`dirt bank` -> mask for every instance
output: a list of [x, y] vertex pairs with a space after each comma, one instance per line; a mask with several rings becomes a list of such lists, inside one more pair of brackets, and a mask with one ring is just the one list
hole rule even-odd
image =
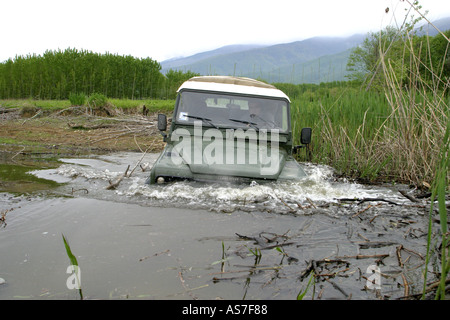
[[145, 116], [137, 113], [133, 114], [119, 114], [112, 116], [81, 114], [72, 112], [66, 113], [56, 112], [44, 115], [37, 113], [31, 116], [23, 113], [19, 109], [9, 112], [0, 112], [0, 144], [3, 151], [14, 156], [33, 153], [76, 155], [92, 152], [138, 151], [158, 152], [163, 149], [164, 144], [156, 126], [156, 114], [149, 114]]

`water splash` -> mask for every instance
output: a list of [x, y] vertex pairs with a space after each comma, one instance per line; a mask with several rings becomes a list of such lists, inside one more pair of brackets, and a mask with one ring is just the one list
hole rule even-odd
[[[298, 213], [300, 208], [302, 214], [308, 214], [317, 213], [319, 207], [326, 205], [337, 203], [339, 198], [359, 198], [387, 196], [391, 196], [388, 189], [370, 188], [359, 184], [346, 181], [335, 181], [332, 167], [309, 164], [304, 167], [309, 176], [299, 181], [276, 182], [260, 184], [253, 182], [247, 185], [219, 184], [207, 184], [192, 182], [178, 182], [165, 185], [145, 185], [148, 173], [138, 169], [134, 171], [131, 177], [124, 179], [116, 190], [106, 190], [106, 186], [120, 175], [128, 165], [139, 162], [142, 155], [121, 153], [113, 155], [103, 156], [93, 159], [63, 159], [64, 164], [50, 172], [46, 170], [46, 178], [54, 179], [63, 177], [68, 181], [64, 188], [73, 190], [82, 189], [89, 190], [88, 196], [99, 199], [111, 200], [122, 202], [135, 203], [148, 206], [176, 207], [194, 209], [204, 209], [219, 212], [230, 213], [237, 210], [246, 211], [264, 211], [278, 213]], [[151, 164], [156, 160], [157, 155], [151, 154], [141, 161]], [[333, 210], [327, 210], [327, 214], [332, 214]], [[35, 174], [42, 177], [37, 170]]]

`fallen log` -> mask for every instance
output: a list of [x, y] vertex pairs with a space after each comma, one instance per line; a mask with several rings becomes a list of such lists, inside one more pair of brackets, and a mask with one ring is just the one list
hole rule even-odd
[[12, 112], [18, 111], [21, 109], [19, 108], [0, 108], [0, 114]]

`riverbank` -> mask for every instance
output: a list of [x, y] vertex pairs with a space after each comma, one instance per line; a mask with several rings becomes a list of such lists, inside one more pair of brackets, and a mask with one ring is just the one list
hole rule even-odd
[[156, 127], [156, 112], [145, 115], [139, 114], [137, 110], [134, 112], [124, 113], [122, 109], [114, 109], [114, 116], [108, 116], [107, 110], [98, 114], [86, 113], [84, 109], [74, 107], [52, 112], [43, 112], [37, 108], [34, 113], [24, 112], [24, 108], [4, 109], [0, 114], [0, 144], [5, 152], [14, 157], [26, 154], [40, 154], [69, 155], [75, 156], [92, 152], [101, 153], [107, 152], [128, 151], [140, 152], [144, 151], [151, 152], [160, 152], [164, 146], [161, 136]]

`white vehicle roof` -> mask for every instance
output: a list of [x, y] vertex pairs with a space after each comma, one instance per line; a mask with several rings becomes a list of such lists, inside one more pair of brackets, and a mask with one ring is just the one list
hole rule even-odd
[[249, 78], [225, 76], [202, 76], [198, 77], [194, 77], [184, 82], [179, 88], [177, 92], [181, 91], [182, 89], [186, 89], [221, 92], [232, 93], [280, 98], [284, 98], [290, 101], [289, 97], [283, 92], [272, 85]]

